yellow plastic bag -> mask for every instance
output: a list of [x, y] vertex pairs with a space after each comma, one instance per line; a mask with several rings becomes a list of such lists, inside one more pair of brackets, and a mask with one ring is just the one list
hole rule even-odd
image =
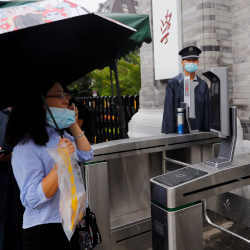
[[83, 217], [83, 211], [85, 211], [86, 205], [86, 194], [84, 186], [84, 182], [82, 176], [80, 167], [76, 159], [75, 154], [70, 155], [65, 147], [60, 146], [56, 149], [49, 149], [48, 151], [51, 156], [54, 160], [58, 166], [58, 178], [60, 194], [60, 204], [59, 204], [62, 221], [63, 228], [68, 239], [70, 240], [75, 230], [76, 226]]

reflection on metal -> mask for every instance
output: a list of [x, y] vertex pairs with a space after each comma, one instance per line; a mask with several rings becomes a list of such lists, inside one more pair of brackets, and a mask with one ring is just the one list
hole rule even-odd
[[[219, 168], [214, 168], [204, 163], [192, 165], [192, 168], [186, 167], [182, 168], [183, 174], [183, 178], [180, 179], [179, 170], [173, 171], [162, 176], [168, 179], [168, 176], [172, 176], [172, 180], [178, 180], [178, 185], [171, 187], [166, 184], [159, 183], [155, 177], [151, 181], [151, 185], [153, 189], [155, 184], [161, 187], [162, 196], [166, 197], [166, 201], [169, 208], [175, 208], [182, 205], [197, 201], [224, 193], [250, 184], [250, 155], [242, 155], [234, 160], [231, 166]], [[194, 170], [205, 172], [205, 174], [199, 177]], [[193, 181], [191, 178], [187, 183], [186, 180], [187, 177], [193, 177]]]
[[175, 160], [168, 157], [165, 157], [164, 159], [165, 161], [173, 163], [180, 166], [186, 167], [190, 167], [192, 165], [181, 161]]
[[137, 239], [142, 238], [146, 237], [144, 236], [150, 234], [150, 238], [148, 240], [150, 243], [147, 247], [151, 246], [151, 231], [152, 227], [151, 218], [149, 218], [147, 219], [138, 221], [137, 223], [133, 223], [122, 227], [117, 227], [117, 229], [112, 229], [112, 238], [113, 244], [114, 246], [118, 244], [119, 245], [124, 244], [124, 242], [128, 242], [130, 238], [131, 239], [136, 237]]
[[119, 158], [122, 156], [135, 155], [148, 153], [155, 152], [161, 152], [165, 150], [170, 150], [191, 147], [195, 145], [199, 145], [212, 144], [221, 141], [215, 133], [209, 132], [200, 132], [192, 134], [185, 134], [181, 135], [175, 134], [163, 134], [160, 136], [141, 138], [127, 139], [112, 141], [105, 143], [101, 143], [93, 146], [94, 152], [95, 157], [93, 161], [99, 161], [117, 158]]
[[152, 203], [151, 209], [152, 213], [152, 222], [153, 250], [202, 250], [202, 233], [196, 233], [198, 232], [202, 232], [203, 228], [202, 213], [202, 204], [200, 203], [186, 208], [180, 209], [176, 211], [169, 211], [156, 205], [155, 203]]
[[[208, 216], [207, 211], [206, 199], [250, 184], [250, 155], [246, 155], [238, 157], [233, 161], [237, 134], [237, 110], [233, 107], [231, 110], [231, 136], [221, 144], [219, 154], [217, 158], [209, 162], [191, 165], [163, 156], [166, 161], [185, 167], [151, 179], [152, 224], [153, 232], [153, 250], [159, 250], [163, 249], [174, 250], [183, 250], [187, 249], [198, 250], [202, 250], [202, 226], [199, 228], [199, 223], [202, 225], [202, 216], [197, 216], [197, 211], [196, 204], [199, 209], [198, 213], [202, 213], [201, 202], [202, 200], [204, 216], [208, 224], [245, 242], [250, 244], [250, 240], [212, 222]], [[183, 222], [180, 224], [186, 226], [195, 224], [199, 229], [194, 232], [190, 229], [184, 232], [189, 235], [187, 239], [179, 228], [179, 220]], [[231, 206], [230, 201], [226, 200], [224, 204], [228, 210]], [[183, 210], [188, 210], [189, 212], [187, 216], [178, 213]], [[179, 243], [184, 242], [191, 245], [187, 247]], [[169, 215], [174, 215], [175, 219], [171, 221]], [[197, 245], [192, 243], [197, 241], [201, 243]], [[192, 241], [193, 237], [196, 240]]]
[[184, 108], [185, 112], [185, 116], [187, 124], [188, 132], [191, 133], [196, 132], [194, 131], [193, 131], [191, 126], [190, 119], [190, 109], [186, 103], [183, 103], [182, 106]]
[[210, 71], [206, 72], [203, 74], [210, 82], [210, 87], [211, 109], [211, 130], [217, 132], [221, 138], [225, 138], [230, 135], [230, 119], [229, 108], [228, 85], [228, 76], [227, 78], [228, 72], [227, 67], [218, 67], [214, 68], [211, 68]]
[[248, 227], [250, 227], [250, 191], [249, 186], [248, 186], [235, 190], [233, 190], [233, 192], [222, 194], [211, 198], [207, 200], [207, 209], [212, 211], [232, 221], [234, 221], [241, 225]]
[[231, 133], [230, 137], [229, 137], [223, 141], [220, 145], [219, 153], [217, 158], [207, 161], [206, 163], [217, 168], [227, 166], [231, 164], [233, 160], [234, 156], [235, 147], [237, 138], [237, 108], [235, 107], [231, 107], [230, 111], [231, 123]]
[[232, 236], [244, 241], [249, 244], [250, 244], [250, 240], [242, 236], [239, 236], [241, 235], [235, 233], [212, 222], [207, 213], [207, 207], [206, 202], [204, 199], [202, 202], [203, 206], [203, 210], [204, 216], [208, 224], [212, 226], [213, 227], [217, 228], [219, 230], [231, 235]]
[[167, 172], [166, 163], [166, 159], [165, 161], [166, 155], [166, 151], [163, 151], [162, 154], [162, 174], [165, 174]]
[[150, 218], [150, 192], [149, 179], [161, 173], [161, 153], [156, 153], [154, 154], [146, 154], [135, 156], [123, 157], [119, 159], [113, 159], [108, 161], [110, 197], [110, 218], [112, 230], [117, 230], [127, 225], [132, 225], [146, 219]]
[[[150, 249], [152, 245], [152, 233], [154, 249], [183, 250], [189, 249], [196, 250], [202, 250], [202, 205], [201, 200], [208, 199], [250, 184], [250, 155], [246, 154], [235, 158], [230, 165], [217, 168], [205, 163], [192, 164], [192, 158], [196, 162], [200, 162], [201, 150], [205, 161], [206, 157], [206, 146], [218, 142], [218, 138], [212, 133], [198, 133], [179, 135], [172, 134], [149, 138], [128, 139], [100, 144], [94, 146], [95, 159], [87, 166], [89, 189], [89, 200], [92, 209], [96, 212], [99, 225], [105, 241], [97, 249], [108, 250], [141, 250]], [[219, 210], [224, 211], [235, 211], [239, 214], [232, 199], [226, 196]], [[171, 171], [166, 174], [162, 175], [172, 165], [185, 166], [175, 171]], [[238, 239], [242, 236], [230, 234]], [[211, 206], [210, 199], [208, 205], [209, 210]], [[151, 177], [151, 187], [148, 181]], [[153, 217], [151, 223], [151, 208]], [[248, 243], [247, 239], [242, 240]]]
[[[163, 174], [163, 153], [172, 157], [171, 153], [177, 149], [181, 155], [180, 160], [186, 161], [185, 154], [190, 154], [191, 150], [184, 150], [184, 148], [191, 147], [195, 145], [199, 148], [203, 144], [211, 144], [219, 141], [215, 134], [211, 133], [198, 133], [190, 135], [163, 135], [158, 137], [133, 139], [127, 139], [94, 145], [94, 150], [95, 158], [87, 167], [87, 171], [89, 183], [89, 193], [91, 207], [96, 213], [99, 226], [105, 240], [97, 249], [108, 250], [141, 250], [150, 249], [152, 245], [151, 203], [150, 184], [150, 178]], [[170, 154], [167, 153], [171, 150]]]
[[[185, 249], [176, 242], [172, 240], [179, 237], [180, 241], [184, 241], [186, 239], [179, 230], [176, 221], [183, 219], [183, 215], [179, 215], [177, 212], [183, 209], [189, 209], [190, 213], [185, 223], [191, 223], [187, 221], [191, 217], [195, 218], [192, 223], [202, 223], [202, 219], [195, 215], [196, 211], [193, 207], [198, 204], [200, 204], [200, 201], [250, 184], [250, 155], [242, 155], [234, 160], [231, 166], [215, 168], [203, 163], [192, 165], [192, 167], [185, 167], [151, 179], [151, 194], [152, 212], [153, 230], [156, 230], [153, 233], [153, 250], [164, 249], [171, 249], [180, 250]], [[172, 213], [177, 217], [171, 224], [168, 219], [163, 231], [159, 230], [161, 224], [158, 215], [160, 213], [159, 209], [155, 212], [156, 207], [163, 209], [167, 217]], [[250, 243], [247, 239], [243, 237], [217, 225], [210, 220], [206, 213], [207, 210], [205, 200], [204, 203], [204, 214], [209, 224], [225, 232], [229, 233], [233, 236]], [[189, 236], [190, 240], [193, 237], [202, 238], [202, 230], [197, 230]], [[227, 199], [224, 204], [228, 209], [233, 205]], [[201, 246], [197, 247], [193, 246], [186, 249], [199, 250], [203, 250]], [[174, 245], [170, 248], [171, 240]], [[154, 228], [154, 222], [156, 225]]]
[[96, 214], [98, 224], [102, 237], [102, 242], [101, 246], [98, 246], [97, 249], [111, 249], [110, 222], [110, 202], [109, 204], [110, 196], [109, 189], [108, 168], [106, 162], [100, 162], [85, 166], [86, 172], [86, 176], [88, 189], [88, 193], [89, 203], [91, 208]]

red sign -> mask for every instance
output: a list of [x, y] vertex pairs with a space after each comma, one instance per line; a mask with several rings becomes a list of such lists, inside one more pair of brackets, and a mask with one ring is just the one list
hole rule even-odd
[[161, 29], [162, 37], [160, 42], [166, 45], [168, 42], [168, 38], [170, 34], [169, 31], [171, 27], [172, 12], [168, 12], [170, 11], [168, 9], [167, 12], [163, 20], [161, 20], [161, 27], [160, 27]]

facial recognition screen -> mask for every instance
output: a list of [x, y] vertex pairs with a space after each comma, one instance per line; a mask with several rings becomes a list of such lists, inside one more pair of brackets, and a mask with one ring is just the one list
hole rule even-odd
[[202, 74], [210, 81], [210, 130], [213, 131], [218, 132], [220, 137], [224, 138], [230, 135], [230, 128], [229, 103], [228, 92], [228, 88], [227, 67], [219, 67], [215, 68], [211, 68], [209, 71]]
[[220, 106], [220, 95], [221, 97], [220, 88], [220, 80], [215, 78], [214, 78], [211, 84], [210, 90], [211, 102], [211, 128], [218, 131], [221, 131], [221, 123]]

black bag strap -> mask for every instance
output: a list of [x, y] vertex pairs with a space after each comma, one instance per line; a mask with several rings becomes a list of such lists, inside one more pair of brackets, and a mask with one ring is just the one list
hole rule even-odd
[[[91, 210], [89, 206], [88, 206], [85, 211], [85, 215], [83, 219], [83, 224], [84, 226], [79, 225], [78, 229], [83, 231], [87, 231], [89, 237], [88, 238], [91, 242], [91, 249], [95, 248], [97, 245], [101, 244], [102, 240], [101, 234], [98, 226], [95, 213]], [[83, 166], [82, 171], [82, 175], [84, 182], [85, 189], [87, 196], [87, 201], [88, 199], [88, 191], [87, 178], [85, 166]]]

